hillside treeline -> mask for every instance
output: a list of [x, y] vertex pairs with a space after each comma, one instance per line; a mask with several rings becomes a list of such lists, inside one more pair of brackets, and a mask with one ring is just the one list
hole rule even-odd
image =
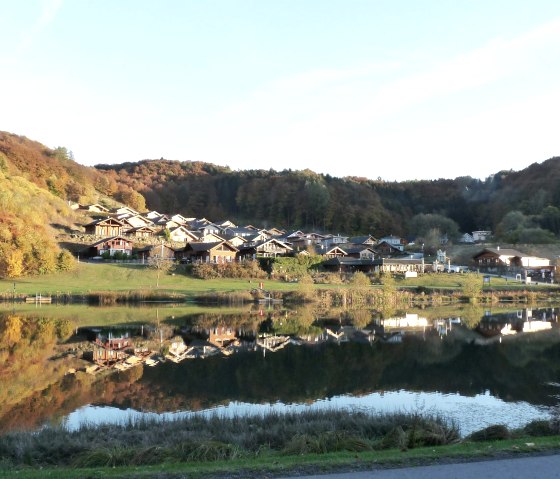
[[419, 221], [429, 216], [452, 220], [456, 227], [440, 233], [468, 232], [481, 229], [490, 229], [512, 242], [535, 238], [541, 242], [553, 240], [560, 231], [560, 159], [555, 158], [540, 164], [534, 164], [521, 172], [503, 171], [482, 180], [469, 177], [423, 181], [389, 182], [352, 177], [340, 178], [317, 174], [309, 170], [297, 171], [254, 170], [236, 171], [206, 163], [152, 160], [116, 165], [97, 165], [98, 169], [117, 176], [117, 181], [139, 192], [145, 197], [148, 208], [164, 212], [179, 212], [186, 216], [206, 217], [212, 220], [229, 219], [242, 223], [281, 227], [289, 229], [310, 228], [337, 233], [381, 235], [385, 234], [416, 235]]

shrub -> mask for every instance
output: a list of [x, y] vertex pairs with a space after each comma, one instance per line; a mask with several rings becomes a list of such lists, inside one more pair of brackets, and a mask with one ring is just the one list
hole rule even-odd
[[503, 440], [510, 438], [510, 432], [506, 426], [502, 425], [492, 425], [488, 427], [478, 431], [472, 433], [467, 439], [473, 441], [478, 442], [482, 441]]

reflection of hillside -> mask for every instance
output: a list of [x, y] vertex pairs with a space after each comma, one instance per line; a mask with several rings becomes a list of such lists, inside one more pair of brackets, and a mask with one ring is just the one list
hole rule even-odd
[[[0, 430], [16, 427], [34, 427], [53, 417], [60, 417], [84, 405], [95, 404], [154, 411], [196, 410], [236, 401], [252, 403], [281, 402], [305, 402], [345, 394], [359, 394], [400, 389], [473, 395], [487, 391], [505, 400], [523, 400], [535, 404], [553, 404], [549, 382], [557, 382], [560, 372], [560, 330], [548, 321], [540, 322], [543, 314], [552, 319], [549, 310], [528, 316], [529, 312], [513, 313], [516, 317], [489, 315], [481, 320], [503, 327], [516, 319], [525, 331], [528, 322], [550, 330], [504, 337], [502, 343], [495, 341], [477, 344], [480, 334], [461, 326], [457, 319], [425, 320], [421, 315], [372, 321], [369, 325], [358, 328], [335, 319], [319, 320], [309, 314], [227, 315], [184, 318], [177, 325], [187, 325], [190, 333], [202, 333], [203, 339], [187, 339], [188, 347], [195, 348], [198, 343], [214, 347], [218, 354], [203, 356], [176, 364], [169, 361], [154, 368], [136, 367], [126, 372], [93, 377], [81, 373], [65, 376], [66, 363], [48, 360], [56, 342], [56, 329], [46, 329], [43, 337], [35, 333], [30, 336], [44, 338], [28, 351], [14, 349], [16, 361], [0, 371], [0, 392], [21, 383], [15, 400], [0, 403]], [[46, 376], [33, 385], [25, 382], [46, 364]], [[397, 330], [400, 335], [400, 343], [385, 342], [383, 338]], [[4, 325], [2, 341], [15, 337], [13, 330], [8, 336]], [[38, 349], [39, 344], [51, 346]]]

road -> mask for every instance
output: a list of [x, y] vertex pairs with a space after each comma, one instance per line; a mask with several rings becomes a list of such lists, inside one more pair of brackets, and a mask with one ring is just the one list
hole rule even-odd
[[519, 479], [534, 478], [543, 479], [560, 478], [560, 455], [550, 455], [546, 456], [536, 456], [497, 460], [439, 465], [400, 468], [321, 475], [305, 476], [306, 479], [471, 479], [475, 478], [494, 479]]

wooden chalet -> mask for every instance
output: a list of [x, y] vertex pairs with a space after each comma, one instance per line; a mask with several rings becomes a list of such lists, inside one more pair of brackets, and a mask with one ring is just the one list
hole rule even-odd
[[385, 243], [390, 245], [402, 252], [403, 251], [406, 244], [407, 244], [406, 240], [400, 237], [392, 235], [391, 235], [380, 238], [377, 245], [378, 247]]
[[110, 218], [105, 218], [96, 220], [84, 226], [86, 234], [105, 237], [120, 236], [123, 234], [123, 224], [119, 219], [108, 217]]
[[158, 230], [156, 228], [149, 226], [141, 226], [139, 227], [132, 228], [125, 232], [126, 236], [138, 238], [144, 238], [151, 237], [156, 235]]
[[249, 242], [242, 236], [234, 235], [224, 235], [224, 239], [234, 246], [238, 248], [243, 245]]
[[388, 257], [396, 255], [400, 255], [403, 254], [403, 251], [393, 244], [383, 240], [378, 243], [375, 247], [375, 252], [382, 256]]
[[254, 243], [247, 243], [239, 247], [239, 251], [237, 257], [240, 259], [255, 259], [258, 257], [268, 257], [285, 256], [293, 251], [291, 247], [285, 243], [274, 238]]
[[120, 253], [130, 255], [132, 255], [133, 244], [131, 240], [121, 236], [114, 236], [116, 237], [107, 238], [100, 240], [93, 244], [88, 249], [88, 253], [90, 257], [100, 256], [108, 252], [111, 257], [116, 253]]
[[488, 271], [534, 269], [552, 269], [549, 259], [530, 256], [518, 251], [514, 249], [500, 248], [486, 248], [472, 257], [477, 268]]
[[140, 249], [136, 250], [136, 255], [137, 253], [139, 259], [143, 261], [147, 261], [151, 259], [164, 259], [172, 261], [176, 260], [175, 259], [175, 250], [169, 246], [162, 243], [158, 245], [150, 245]]
[[169, 230], [170, 234], [170, 239], [175, 242], [188, 242], [199, 241], [199, 237], [192, 232], [187, 229], [184, 225], [180, 225]]
[[191, 262], [222, 263], [228, 263], [234, 261], [239, 250], [234, 246], [230, 244], [227, 241], [223, 240], [218, 242], [212, 242], [208, 243], [204, 242], [195, 242], [189, 243], [182, 249], [176, 252], [176, 257], [183, 262]]
[[347, 257], [352, 258], [368, 260], [373, 260], [375, 256], [375, 252], [374, 249], [366, 244], [345, 244], [338, 247], [345, 252]]

